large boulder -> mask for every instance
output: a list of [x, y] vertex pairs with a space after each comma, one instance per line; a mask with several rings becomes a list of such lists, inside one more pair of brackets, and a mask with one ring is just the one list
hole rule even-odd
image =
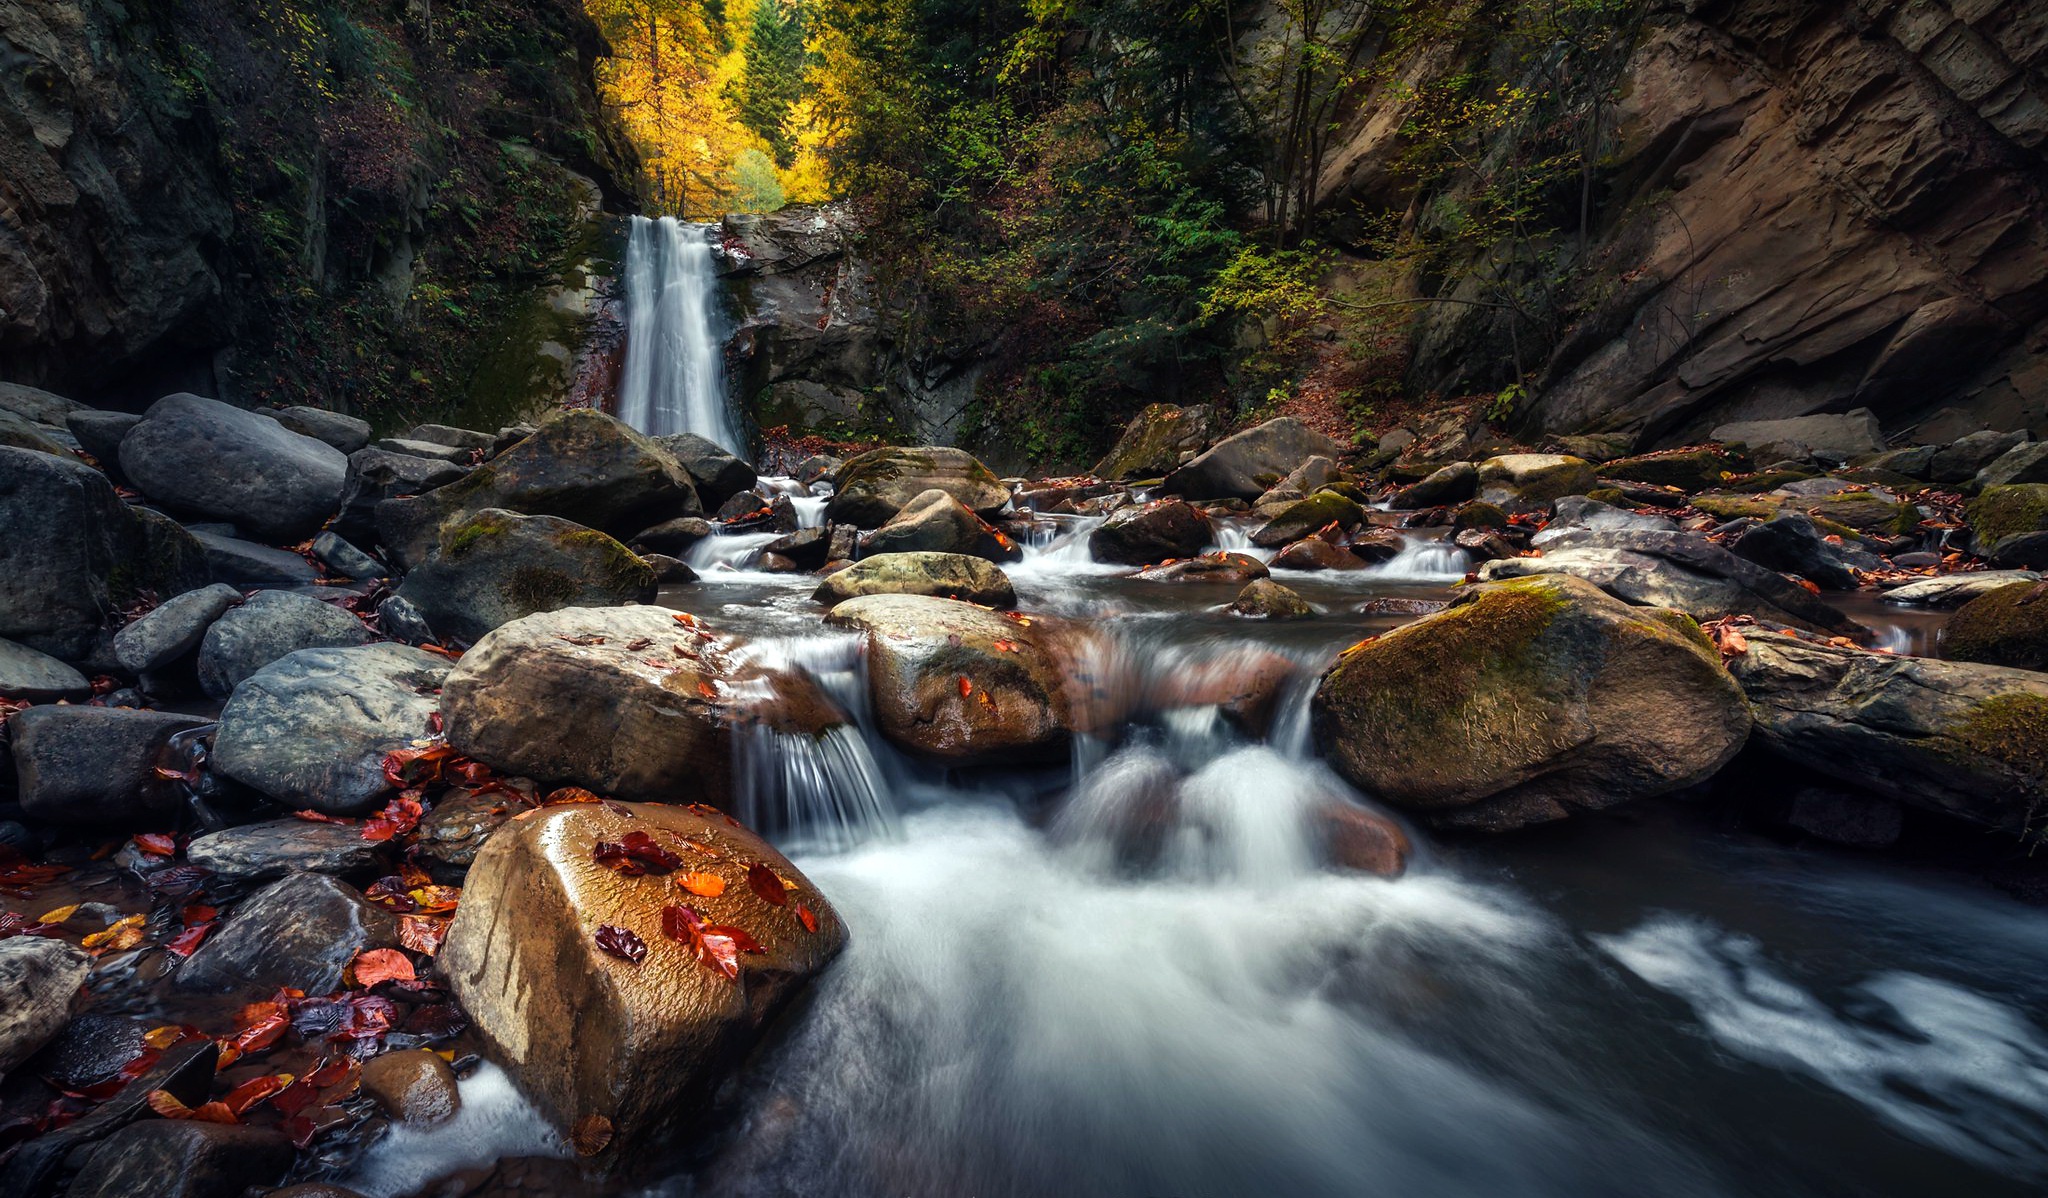
[[189, 1119], [178, 1120], [145, 1118], [114, 1131], [88, 1158], [65, 1192], [66, 1198], [129, 1198], [145, 1194], [153, 1198], [224, 1198], [266, 1188], [282, 1179], [296, 1158], [290, 1139], [276, 1129]]
[[1228, 437], [1166, 476], [1161, 490], [1195, 500], [1237, 498], [1254, 500], [1313, 455], [1334, 459], [1342, 456], [1346, 447], [1291, 417], [1280, 417]]
[[984, 526], [979, 517], [945, 490], [935, 488], [919, 494], [861, 542], [864, 555], [915, 553], [966, 554], [972, 552], [983, 534]]
[[1181, 582], [1237, 585], [1268, 577], [1270, 571], [1267, 565], [1256, 558], [1240, 553], [1219, 551], [1192, 558], [1180, 559], [1170, 563], [1141, 570], [1133, 577], [1152, 582]]
[[1988, 487], [1965, 509], [1974, 551], [2004, 566], [2048, 568], [2048, 482]]
[[1859, 408], [1844, 414], [1818, 414], [1788, 418], [1731, 422], [1714, 428], [1710, 435], [1713, 441], [1744, 447], [1759, 466], [1778, 461], [1818, 457], [1838, 463], [1881, 451], [1884, 445], [1880, 422], [1868, 408]]
[[1293, 590], [1269, 578], [1252, 580], [1239, 593], [1228, 609], [1232, 615], [1250, 618], [1277, 619], [1300, 619], [1314, 616], [1317, 610]]
[[[564, 1129], [597, 1124], [614, 1133], [605, 1157], [612, 1160], [697, 1127], [715, 1088], [741, 1063], [769, 1024], [844, 947], [847, 929], [826, 899], [789, 861], [758, 836], [731, 821], [675, 806], [578, 804], [544, 809], [493, 834], [466, 877], [464, 896], [437, 962], [476, 1031], [529, 1097]], [[714, 895], [705, 884], [685, 892], [666, 871], [638, 874], [616, 870], [597, 860], [598, 846], [636, 836], [681, 859], [680, 869], [724, 883]]]
[[398, 926], [393, 914], [369, 902], [349, 885], [319, 873], [292, 873], [249, 896], [235, 908], [220, 928], [180, 968], [176, 984], [187, 991], [269, 995], [281, 987], [299, 989], [310, 995], [330, 995], [341, 988], [345, 969], [362, 950], [396, 945]]
[[1072, 723], [1063, 662], [1042, 638], [1043, 621], [1007, 618], [969, 603], [915, 595], [870, 595], [839, 604], [827, 615], [827, 623], [863, 632], [870, 691], [879, 727], [889, 739], [903, 748], [952, 763], [1009, 762], [1057, 758], [1066, 748]]
[[348, 464], [346, 455], [328, 443], [292, 431], [274, 419], [215, 400], [181, 392], [156, 401], [121, 441], [121, 469], [133, 485], [151, 498], [179, 511], [230, 522], [274, 543], [287, 543], [309, 536], [339, 509]]
[[34, 423], [50, 426], [63, 426], [71, 415], [90, 410], [86, 405], [51, 392], [21, 384], [0, 382], [0, 410]]
[[953, 447], [885, 447], [849, 458], [839, 469], [837, 489], [828, 506], [826, 515], [831, 523], [851, 523], [863, 528], [877, 528], [932, 488], [944, 491], [976, 514], [987, 518], [1000, 512], [1009, 501], [1009, 492], [988, 468], [967, 452]]
[[208, 576], [213, 582], [241, 588], [316, 585], [320, 578], [319, 572], [309, 560], [294, 551], [265, 545], [201, 528], [191, 534], [204, 553]]
[[185, 714], [137, 709], [82, 706], [34, 706], [15, 714], [8, 723], [20, 802], [25, 812], [41, 821], [94, 829], [101, 833], [165, 828], [175, 821], [183, 806], [177, 789], [155, 773], [159, 755], [174, 734], [202, 727], [209, 721]]
[[295, 873], [339, 875], [368, 868], [377, 861], [386, 844], [365, 839], [361, 827], [353, 824], [320, 822], [288, 817], [224, 829], [194, 838], [187, 847], [187, 859], [225, 882], [240, 883], [267, 881]]
[[210, 625], [243, 598], [239, 589], [225, 584], [215, 584], [169, 598], [142, 617], [121, 628], [113, 640], [113, 653], [122, 668], [137, 676], [162, 670], [196, 650]]
[[[571, 783], [623, 799], [726, 804], [731, 800], [733, 727], [754, 720], [779, 729], [816, 734], [846, 721], [804, 675], [778, 674], [736, 660], [739, 643], [666, 609], [650, 605], [606, 608], [570, 608], [511, 621], [480, 639], [451, 672], [440, 696], [450, 745], [505, 772], [557, 783]], [[755, 700], [762, 692], [772, 696], [765, 706]]]
[[75, 701], [90, 697], [90, 682], [79, 671], [59, 660], [32, 648], [0, 639], [0, 699], [25, 700], [30, 702]]
[[275, 420], [290, 431], [325, 442], [344, 454], [353, 454], [365, 448], [370, 442], [372, 430], [368, 422], [360, 418], [322, 408], [300, 405], [259, 412]]
[[1755, 713], [1757, 742], [1772, 753], [1867, 792], [1920, 809], [1948, 814], [2016, 835], [2036, 834], [2048, 792], [2048, 677], [2033, 671], [1877, 653], [1809, 642], [1786, 634], [1749, 634], [1746, 651], [1730, 660], [1730, 668], [1748, 695]]
[[1192, 505], [1180, 499], [1164, 499], [1141, 505], [1126, 506], [1112, 513], [1089, 535], [1090, 556], [1099, 561], [1139, 566], [1175, 559], [1199, 556], [1215, 537], [1210, 518]]
[[981, 558], [957, 553], [918, 552], [914, 553], [890, 553], [869, 557], [826, 577], [813, 594], [814, 601], [831, 605], [869, 594], [911, 594], [955, 599], [986, 606], [1006, 608], [1015, 606], [1017, 596], [1009, 579], [999, 567]]
[[351, 454], [338, 515], [330, 526], [336, 534], [356, 544], [374, 544], [378, 536], [376, 509], [383, 500], [418, 495], [461, 479], [469, 472], [466, 467], [431, 458], [404, 454], [376, 448], [362, 448]]
[[1993, 570], [1957, 573], [1922, 579], [1885, 591], [1884, 600], [1889, 603], [1937, 608], [1955, 608], [1981, 595], [2017, 582], [2038, 582], [2042, 576], [2037, 572], [2024, 570]]
[[1720, 485], [1726, 475], [1744, 471], [1748, 464], [1718, 446], [1701, 446], [1615, 459], [1602, 463], [1597, 472], [1602, 479], [1679, 488], [1688, 492], [1701, 490]]
[[2048, 590], [2033, 582], [2017, 582], [1983, 593], [1963, 604], [1950, 619], [1942, 634], [1942, 655], [1949, 660], [1982, 663], [2037, 671], [2048, 669]]
[[431, 734], [438, 691], [449, 670], [447, 659], [407, 645], [380, 643], [358, 647], [301, 649], [268, 664], [237, 685], [221, 714], [212, 758], [215, 769], [289, 807], [346, 816], [363, 814], [379, 805], [391, 787], [382, 769], [385, 756]]
[[201, 638], [197, 673], [204, 692], [217, 699], [226, 699], [244, 680], [291, 653], [308, 648], [341, 648], [367, 644], [376, 637], [362, 621], [343, 609], [307, 595], [281, 590], [260, 590], [213, 621]]
[[92, 957], [62, 940], [31, 936], [16, 936], [0, 941], [0, 1077], [4, 1077], [58, 1034], [70, 1020], [72, 1004], [90, 972]]
[[[1853, 590], [1860, 584], [1844, 550], [1828, 542], [1809, 516], [1800, 512], [1786, 511], [1745, 530], [1730, 548], [1736, 555], [1770, 569], [1798, 575], [1826, 589]], [[1871, 555], [1862, 554], [1863, 568], [1874, 568], [1880, 564]]]
[[683, 433], [656, 437], [656, 441], [671, 454], [690, 476], [705, 509], [714, 510], [732, 496], [751, 489], [759, 478], [754, 467], [709, 439], [695, 434]]
[[2048, 442], [2021, 442], [1981, 469], [1970, 483], [1975, 489], [1982, 490], [1997, 486], [2037, 484], [2048, 484]]
[[1461, 502], [1475, 496], [1478, 486], [1478, 468], [1470, 462], [1454, 462], [1438, 468], [1423, 478], [1401, 489], [1391, 500], [1391, 507], [1397, 510], [1415, 510]]
[[1304, 498], [1286, 504], [1273, 513], [1268, 521], [1251, 536], [1254, 545], [1271, 548], [1284, 546], [1332, 525], [1347, 532], [1365, 523], [1365, 513], [1358, 503], [1333, 491], [1319, 491]]
[[532, 515], [554, 515], [614, 536], [627, 536], [662, 520], [702, 511], [688, 473], [660, 444], [598, 411], [577, 408], [552, 417], [536, 432], [461, 479], [412, 498], [387, 499], [377, 506], [377, 521], [382, 543], [407, 569], [426, 559], [449, 527], [478, 512], [494, 508]]
[[166, 518], [127, 507], [103, 474], [81, 463], [29, 450], [0, 447], [0, 636], [73, 661], [90, 649], [111, 614], [147, 593], [166, 598], [206, 584], [208, 571], [203, 551], [191, 536]]
[[1478, 465], [1476, 476], [1478, 498], [1498, 506], [1520, 508], [1542, 507], [1567, 496], [1584, 494], [1598, 485], [1597, 475], [1591, 463], [1569, 455], [1524, 453], [1502, 455], [1487, 459]]
[[1752, 720], [1742, 692], [1723, 667], [1713, 643], [1683, 614], [1665, 609], [1630, 607], [1578, 578], [1550, 576], [1472, 587], [1444, 611], [1353, 647], [1324, 675], [1314, 700], [1315, 739], [1341, 773], [1369, 792], [1440, 827], [1503, 831], [1681, 789], [1713, 776], [1743, 745]]
[[1109, 480], [1130, 480], [1162, 477], [1209, 444], [1214, 412], [1206, 404], [1183, 407], [1157, 402], [1144, 408], [1128, 423], [1111, 451], [1091, 468], [1091, 475]]
[[472, 643], [496, 627], [527, 615], [574, 606], [603, 607], [653, 600], [658, 585], [652, 567], [608, 535], [556, 516], [526, 516], [507, 510], [485, 509], [445, 528], [435, 552], [407, 575], [397, 594], [413, 604], [439, 636]]
[[1933, 483], [1951, 485], [1968, 482], [1987, 466], [2027, 439], [2026, 434], [2020, 431], [2000, 432], [1986, 429], [1968, 434], [1937, 450], [1930, 464], [1926, 477]]

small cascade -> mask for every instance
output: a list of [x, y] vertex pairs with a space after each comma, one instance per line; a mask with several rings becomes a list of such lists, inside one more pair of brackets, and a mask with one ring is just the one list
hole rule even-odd
[[747, 452], [729, 409], [720, 339], [715, 335], [717, 289], [710, 226], [686, 225], [672, 217], [650, 218], [632, 217], [624, 275], [627, 306], [627, 348], [617, 407], [620, 420], [650, 435], [692, 433], [707, 438], [734, 454]]
[[1447, 540], [1410, 538], [1395, 557], [1357, 573], [1362, 579], [1409, 582], [1450, 583], [1460, 580], [1472, 567], [1470, 555]]
[[763, 640], [746, 644], [734, 661], [764, 673], [736, 690], [737, 701], [773, 702], [778, 679], [800, 674], [816, 684], [850, 719], [818, 735], [780, 730], [761, 720], [735, 727], [735, 813], [749, 825], [769, 833], [784, 847], [841, 852], [876, 836], [893, 837], [900, 834], [892, 786], [876, 753], [890, 753], [872, 729], [857, 636], [839, 635]]

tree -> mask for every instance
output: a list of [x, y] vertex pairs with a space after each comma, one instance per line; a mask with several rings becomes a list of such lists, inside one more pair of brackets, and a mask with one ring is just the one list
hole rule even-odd
[[726, 100], [732, 105], [737, 121], [769, 145], [777, 166], [788, 168], [794, 160], [796, 141], [790, 120], [794, 106], [803, 96], [806, 64], [805, 31], [801, 14], [784, 7], [780, 0], [756, 0], [751, 26], [744, 50], [744, 65], [738, 77], [726, 86]]
[[732, 170], [732, 201], [738, 211], [764, 213], [779, 210], [785, 204], [785, 194], [774, 165], [768, 155], [757, 149], [748, 149], [737, 155]]

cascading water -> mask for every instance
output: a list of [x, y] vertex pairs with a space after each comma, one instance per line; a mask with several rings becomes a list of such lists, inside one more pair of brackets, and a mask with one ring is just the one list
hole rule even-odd
[[670, 216], [654, 219], [634, 216], [631, 223], [624, 276], [627, 301], [627, 348], [618, 397], [618, 418], [651, 436], [690, 433], [705, 437], [730, 452], [745, 455], [745, 447], [731, 415], [725, 385], [722, 350], [715, 334], [717, 286], [709, 226], [687, 225]]

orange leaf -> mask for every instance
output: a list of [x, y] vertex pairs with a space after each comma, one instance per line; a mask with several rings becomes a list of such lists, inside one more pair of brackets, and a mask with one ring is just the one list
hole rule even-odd
[[578, 1121], [572, 1131], [572, 1143], [579, 1155], [589, 1157], [601, 1153], [611, 1142], [614, 1136], [614, 1129], [610, 1120], [601, 1114], [591, 1114]]
[[700, 680], [697, 684], [697, 689], [700, 695], [706, 699], [715, 699], [717, 696], [717, 691], [714, 685], [707, 681]]
[[445, 939], [450, 920], [417, 915], [404, 915], [400, 917], [399, 940], [403, 948], [429, 956], [436, 955]]
[[292, 1080], [292, 1074], [278, 1074], [259, 1077], [246, 1082], [230, 1091], [220, 1102], [232, 1113], [239, 1116], [257, 1104], [287, 1087]]
[[691, 894], [703, 897], [717, 897], [723, 894], [726, 888], [726, 881], [717, 875], [704, 872], [689, 872], [680, 876], [678, 880], [679, 885]]
[[973, 688], [972, 682], [968, 677], [963, 675], [958, 678], [958, 687], [960, 695], [964, 698], [971, 695]]
[[139, 850], [154, 856], [169, 857], [176, 852], [176, 843], [171, 835], [163, 833], [145, 833], [134, 836], [134, 841]]
[[815, 934], [818, 930], [819, 922], [816, 915], [805, 904], [797, 903], [794, 909], [800, 922], [807, 932]]
[[413, 981], [416, 976], [412, 961], [400, 950], [386, 948], [362, 951], [355, 959], [352, 968], [357, 984], [367, 989], [387, 981]]

